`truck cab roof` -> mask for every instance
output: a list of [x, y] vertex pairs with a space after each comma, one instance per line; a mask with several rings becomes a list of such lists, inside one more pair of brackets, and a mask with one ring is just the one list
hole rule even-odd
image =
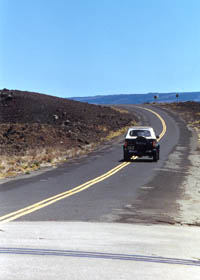
[[142, 126], [133, 126], [135, 127], [130, 127], [128, 130], [127, 134], [126, 135], [126, 139], [134, 139], [138, 137], [139, 136], [146, 137], [144, 138], [151, 139], [156, 139], [156, 136], [153, 128], [152, 127]]

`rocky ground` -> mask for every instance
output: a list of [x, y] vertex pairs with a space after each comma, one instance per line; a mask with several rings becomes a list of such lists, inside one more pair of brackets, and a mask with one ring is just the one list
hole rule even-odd
[[200, 130], [200, 102], [193, 102], [189, 101], [191, 102], [181, 102], [171, 103], [165, 104], [167, 103], [157, 105], [170, 110], [178, 114], [185, 120], [186, 124], [194, 128], [195, 128], [195, 130], [199, 132]]
[[103, 141], [110, 139], [120, 134], [128, 126], [136, 122], [137, 118], [129, 113], [105, 106], [93, 105], [47, 95], [36, 93], [14, 90], [4, 89], [0, 91], [0, 153], [1, 157], [0, 162], [0, 177], [13, 176], [22, 172], [27, 173], [44, 165], [50, 165], [90, 151]]

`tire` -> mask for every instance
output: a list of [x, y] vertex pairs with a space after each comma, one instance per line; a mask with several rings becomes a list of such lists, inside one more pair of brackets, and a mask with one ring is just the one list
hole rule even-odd
[[160, 154], [158, 149], [157, 154], [157, 160], [161, 159], [160, 158], [160, 155], [158, 154]]
[[153, 155], [153, 161], [156, 162], [157, 162], [158, 158], [159, 157], [158, 152], [154, 152]]
[[130, 160], [130, 156], [129, 153], [124, 151], [124, 161], [129, 161]]
[[142, 136], [138, 136], [135, 141], [136, 145], [135, 143], [135, 149], [139, 152], [144, 153], [146, 151], [148, 144], [147, 140], [146, 138]]

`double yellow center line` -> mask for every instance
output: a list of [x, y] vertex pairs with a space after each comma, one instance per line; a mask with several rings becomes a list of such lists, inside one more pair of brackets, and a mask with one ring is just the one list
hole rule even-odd
[[36, 203], [24, 208], [5, 215], [0, 217], [0, 223], [3, 223], [12, 221], [18, 218], [31, 213], [35, 211], [45, 207], [58, 201], [75, 194], [84, 190], [94, 185], [95, 184], [100, 182], [104, 180], [113, 175], [123, 168], [129, 164], [129, 162], [125, 162], [121, 164], [112, 169], [106, 173], [96, 178], [76, 187], [72, 189], [58, 194]]
[[[60, 193], [56, 195], [43, 200], [21, 209], [2, 216], [0, 218], [0, 222], [1, 224], [9, 222], [17, 219], [21, 217], [36, 211], [40, 209], [50, 205], [58, 201], [73, 195], [77, 193], [87, 189], [96, 184], [108, 178], [118, 172], [122, 169], [129, 165], [132, 162], [124, 162], [100, 176], [76, 187], [67, 191]], [[163, 137], [166, 132], [166, 125], [164, 121], [160, 115], [153, 111], [149, 109], [141, 107], [138, 107], [149, 111], [157, 116], [160, 120], [163, 128], [161, 133], [160, 136], [159, 140]], [[135, 159], [138, 157], [134, 157], [131, 159]]]

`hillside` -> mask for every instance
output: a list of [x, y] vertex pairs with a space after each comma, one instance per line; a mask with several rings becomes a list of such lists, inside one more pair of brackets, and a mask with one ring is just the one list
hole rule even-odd
[[1, 156], [0, 163], [0, 174], [7, 174], [10, 176], [18, 172], [29, 172], [30, 169], [35, 169], [46, 164], [51, 164], [68, 159], [79, 154], [83, 154], [93, 149], [99, 143], [120, 133], [120, 130], [129, 125], [137, 119], [134, 116], [123, 112], [122, 113], [109, 107], [93, 105], [37, 93], [28, 92], [24, 92], [16, 90], [5, 90], [0, 90], [0, 152]]
[[[155, 101], [154, 97], [155, 96], [159, 96], [157, 97], [156, 102], [160, 103], [161, 102], [173, 102], [177, 101], [176, 94], [178, 93], [149, 93], [147, 94], [125, 94], [111, 95], [84, 97], [78, 97], [72, 98], [70, 99], [85, 102], [87, 102], [91, 104], [134, 104], [151, 103]], [[184, 93], [179, 93], [178, 101], [181, 102], [192, 101], [196, 101], [196, 102], [200, 101], [200, 92], [182, 92]]]

